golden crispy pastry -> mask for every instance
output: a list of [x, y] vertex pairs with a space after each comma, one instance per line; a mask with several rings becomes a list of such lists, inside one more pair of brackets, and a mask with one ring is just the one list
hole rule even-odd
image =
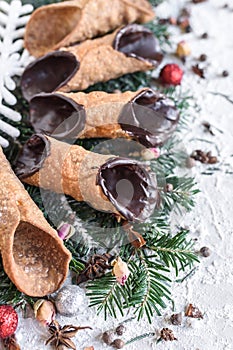
[[152, 8], [147, 0], [111, 0], [110, 4], [107, 0], [74, 0], [51, 4], [40, 7], [34, 11], [26, 27], [24, 44], [27, 49], [33, 56], [38, 57], [58, 48], [71, 45], [97, 36], [105, 34], [115, 29], [119, 26], [135, 22], [142, 23], [148, 22], [154, 18], [154, 13]]
[[172, 134], [176, 127], [179, 120], [179, 112], [173, 101], [164, 95], [149, 88], [144, 88], [135, 92], [128, 91], [123, 93], [114, 93], [110, 94], [105, 92], [99, 91], [92, 92], [88, 94], [82, 92], [74, 93], [65, 93], [59, 92], [35, 95], [30, 102], [30, 121], [36, 133], [45, 133], [61, 140], [69, 138], [116, 138], [120, 137], [135, 140], [147, 147], [155, 147], [164, 143]]
[[155, 176], [147, 171], [144, 167], [134, 160], [108, 155], [99, 154], [85, 150], [83, 147], [59, 141], [48, 136], [38, 134], [32, 136], [25, 145], [19, 158], [17, 163], [16, 172], [20, 179], [24, 182], [60, 193], [64, 193], [73, 197], [78, 201], [84, 201], [96, 209], [102, 211], [110, 212], [128, 221], [144, 221], [151, 215], [158, 201], [159, 195]]
[[4, 269], [9, 277], [19, 290], [28, 295], [33, 296], [41, 297], [56, 291], [62, 284], [67, 276], [71, 254], [65, 247], [62, 240], [58, 236], [57, 232], [51, 227], [45, 219], [40, 209], [36, 206], [23, 186], [13, 172], [1, 149], [0, 150], [0, 160], [1, 164], [0, 171], [1, 184], [0, 189], [0, 250], [2, 257]]
[[25, 70], [21, 79], [21, 88], [25, 99], [29, 100], [36, 94], [43, 92], [47, 92], [61, 91], [65, 92], [85, 90], [90, 86], [98, 82], [104, 82], [114, 78], [117, 78], [125, 74], [140, 71], [146, 71], [158, 66], [163, 57], [158, 41], [154, 35], [149, 29], [135, 24], [131, 24], [120, 29], [118, 29], [113, 33], [97, 39], [92, 40], [88, 40], [78, 45], [62, 48], [58, 51], [51, 52], [44, 56], [32, 62]]

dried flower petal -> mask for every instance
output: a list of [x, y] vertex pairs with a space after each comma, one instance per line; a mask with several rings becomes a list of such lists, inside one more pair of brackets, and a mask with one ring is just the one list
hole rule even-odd
[[178, 314], [172, 314], [171, 317], [171, 323], [174, 325], [181, 325], [182, 321], [182, 314], [180, 313], [176, 313]]
[[200, 78], [205, 79], [205, 70], [203, 68], [199, 68], [201, 67], [197, 64], [195, 65], [193, 65], [192, 68], [193, 73], [194, 73], [200, 77]]
[[155, 147], [154, 148], [150, 148], [150, 150], [154, 153], [154, 157], [155, 159], [159, 158], [159, 157], [161, 153], [159, 148]]
[[185, 316], [195, 318], [201, 318], [201, 319], [203, 318], [203, 314], [202, 313], [198, 308], [199, 307], [194, 306], [193, 304], [189, 304], [187, 307], [185, 314]]
[[119, 256], [113, 263], [114, 267], [113, 268], [113, 273], [115, 276], [118, 282], [119, 283], [123, 286], [128, 278], [130, 272], [126, 263], [122, 261], [122, 260]]
[[191, 50], [189, 46], [186, 41], [183, 40], [178, 43], [176, 51], [176, 55], [181, 58], [189, 56], [191, 54]]
[[75, 232], [75, 230], [73, 226], [67, 223], [62, 222], [58, 227], [57, 230], [58, 235], [62, 240], [66, 240], [73, 236], [73, 235]]
[[55, 318], [56, 313], [54, 305], [52, 302], [44, 299], [39, 299], [34, 305], [34, 313], [36, 318], [41, 324], [45, 326], [49, 326]]
[[144, 149], [141, 151], [141, 155], [144, 160], [149, 160], [147, 161], [151, 160], [156, 159], [160, 156], [160, 152], [159, 148], [147, 148], [149, 149]]

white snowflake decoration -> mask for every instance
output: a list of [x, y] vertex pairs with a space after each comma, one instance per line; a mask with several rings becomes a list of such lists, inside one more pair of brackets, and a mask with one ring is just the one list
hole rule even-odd
[[[16, 104], [17, 100], [11, 91], [15, 89], [16, 85], [12, 77], [21, 75], [25, 67], [32, 59], [25, 49], [20, 56], [19, 51], [23, 50], [23, 37], [25, 29], [25, 26], [30, 17], [30, 13], [33, 11], [33, 6], [29, 4], [23, 6], [20, 0], [14, 0], [9, 4], [4, 1], [0, 1], [0, 129], [14, 138], [18, 137], [20, 133], [19, 130], [2, 120], [2, 116], [3, 116], [12, 121], [21, 121], [21, 115], [13, 109], [8, 106], [12, 106]], [[7, 140], [0, 136], [0, 145], [6, 147], [10, 144]], [[8, 105], [3, 104], [4, 101]]]

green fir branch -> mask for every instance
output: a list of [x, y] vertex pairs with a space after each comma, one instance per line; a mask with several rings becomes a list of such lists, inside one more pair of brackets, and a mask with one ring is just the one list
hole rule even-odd
[[200, 192], [196, 187], [196, 183], [194, 179], [190, 177], [186, 176], [181, 177], [175, 176], [167, 176], [166, 179], [166, 184], [171, 184], [174, 189], [169, 192], [161, 191], [162, 202], [163, 208], [167, 214], [173, 210], [178, 213], [182, 215], [182, 210], [190, 211], [194, 207], [195, 203], [194, 200], [194, 196]]
[[158, 235], [151, 239], [148, 238], [146, 247], [150, 250], [156, 253], [156, 257], [162, 262], [169, 268], [171, 267], [175, 269], [176, 275], [178, 277], [180, 270], [184, 271], [186, 267], [192, 268], [194, 263], [199, 261], [197, 256], [194, 252], [193, 247], [193, 241], [187, 240], [187, 236], [190, 231], [182, 229], [182, 230], [172, 237], [170, 234], [164, 235]]
[[159, 310], [166, 308], [166, 304], [164, 299], [170, 300], [170, 295], [169, 284], [171, 281], [166, 275], [170, 271], [159, 263], [154, 261], [153, 257], [146, 254], [144, 250], [137, 252], [137, 260], [130, 263], [129, 266], [131, 273], [128, 284], [131, 288], [130, 289], [130, 298], [128, 302], [129, 306], [134, 306], [138, 321], [145, 316], [146, 316], [150, 324], [154, 315], [154, 314], [161, 315], [161, 311]]
[[181, 86], [173, 87], [175, 86], [171, 86], [162, 89], [162, 92], [173, 100], [177, 108], [179, 109], [180, 113], [180, 119], [177, 127], [176, 132], [179, 132], [183, 130], [183, 128], [187, 128], [189, 125], [191, 120], [191, 116], [189, 110], [192, 108], [197, 109], [197, 106], [192, 94], [189, 90], [183, 90]]
[[155, 6], [155, 7], [162, 3], [164, 0], [149, 0], [149, 2], [153, 5], [151, 6]]
[[151, 82], [151, 73], [150, 71], [148, 72], [139, 72], [132, 74], [127, 74], [116, 79], [112, 79], [105, 83], [98, 83], [88, 88], [85, 92], [98, 91], [104, 91], [110, 93], [117, 91], [125, 92], [126, 91], [135, 91], [143, 87], [150, 86]]
[[[29, 3], [33, 5], [34, 9], [35, 9], [41, 6], [49, 4], [58, 3], [62, 1], [63, 0], [21, 0], [23, 4], [29, 4]], [[10, 0], [8, 0], [6, 1], [10, 2]]]
[[100, 279], [97, 279], [87, 284], [87, 295], [90, 299], [90, 307], [97, 306], [97, 314], [103, 311], [104, 313], [105, 321], [109, 315], [116, 318], [117, 318], [117, 309], [123, 317], [124, 304], [128, 305], [127, 299], [128, 297], [127, 292], [125, 287], [123, 287], [117, 282], [115, 278], [110, 271], [104, 276]]
[[152, 160], [150, 165], [152, 170], [157, 174], [157, 177], [164, 179], [164, 176], [165, 177], [173, 173], [176, 168], [183, 165], [187, 157], [187, 155], [185, 151], [179, 148], [180, 142], [181, 142], [177, 137], [175, 134], [174, 136], [169, 139], [163, 146], [161, 149], [161, 155], [157, 158], [159, 159]]
[[162, 25], [156, 20], [155, 20], [148, 23], [144, 24], [144, 26], [152, 31], [158, 40], [163, 50], [163, 48], [166, 44], [167, 45], [171, 46], [171, 43], [169, 39], [170, 35], [168, 30], [168, 26], [166, 24], [162, 24]]

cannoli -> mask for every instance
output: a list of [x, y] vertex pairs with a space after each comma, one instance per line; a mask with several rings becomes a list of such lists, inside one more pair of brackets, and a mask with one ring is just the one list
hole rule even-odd
[[109, 32], [116, 29], [118, 26], [135, 22], [142, 23], [148, 22], [154, 18], [154, 13], [152, 7], [147, 0], [111, 0], [111, 2], [104, 0], [75, 0], [73, 1], [66, 1], [59, 3], [46, 5], [38, 8], [32, 15], [26, 27], [24, 39], [24, 44], [27, 49], [33, 56], [38, 57], [58, 48], [71, 45]]
[[63, 48], [59, 51], [51, 52], [44, 56], [32, 62], [25, 70], [21, 79], [21, 87], [23, 95], [26, 100], [30, 100], [34, 95], [43, 92], [63, 91], [64, 92], [83, 90], [98, 82], [104, 82], [128, 73], [132, 73], [138, 71], [144, 71], [152, 69], [160, 63], [163, 57], [159, 44], [155, 36], [149, 29], [135, 24], [131, 24], [120, 29], [118, 29], [113, 33], [97, 39], [85, 41], [79, 45], [71, 46], [67, 48]]
[[145, 88], [135, 92], [130, 92], [110, 94], [98, 91], [87, 94], [82, 92], [76, 93], [42, 93], [34, 96], [30, 102], [30, 121], [36, 133], [45, 133], [58, 139], [71, 138], [115, 138], [120, 137], [133, 139], [138, 141], [146, 147], [155, 147], [164, 143], [171, 135], [175, 129], [179, 120], [179, 112], [173, 101], [164, 95], [149, 88]]
[[21, 155], [19, 156], [16, 168], [16, 172], [20, 179], [24, 182], [60, 193], [64, 193], [73, 197], [78, 201], [84, 201], [97, 210], [114, 213], [118, 219], [122, 219], [132, 222], [140, 222], [145, 220], [151, 215], [155, 208], [159, 198], [155, 176], [147, 171], [144, 167], [134, 160], [118, 157], [111, 155], [103, 155], [88, 151], [80, 146], [67, 144], [42, 134], [36, 134], [31, 137], [24, 146]]
[[13, 172], [1, 149], [0, 150], [0, 160], [1, 164], [0, 171], [1, 184], [0, 189], [0, 250], [2, 257], [4, 269], [9, 277], [19, 290], [28, 295], [40, 297], [54, 292], [60, 287], [67, 275], [71, 256], [70, 252], [64, 247], [63, 242], [58, 236], [57, 232], [47, 223], [42, 213], [32, 200], [23, 186]]

